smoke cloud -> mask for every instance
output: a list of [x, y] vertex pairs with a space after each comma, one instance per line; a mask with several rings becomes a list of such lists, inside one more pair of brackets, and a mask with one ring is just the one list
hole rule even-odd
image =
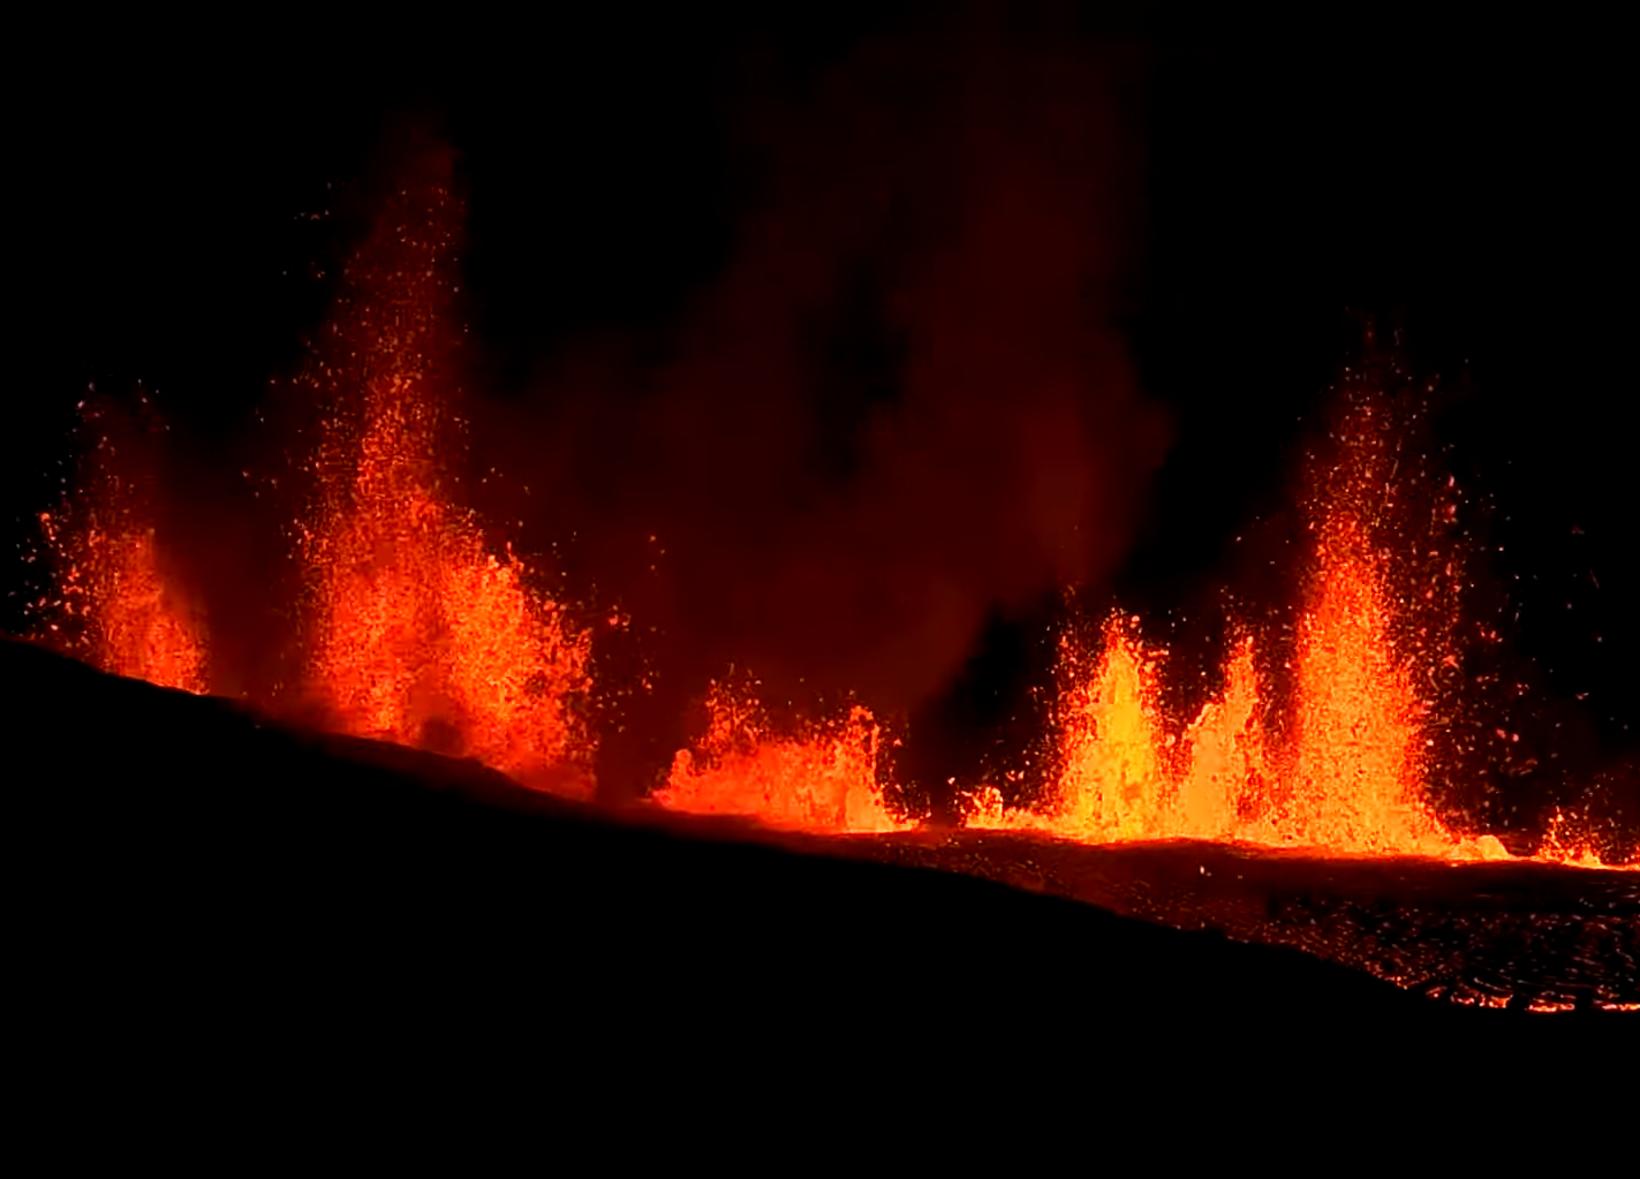
[[882, 709], [910, 708], [949, 682], [990, 617], [1028, 610], [1065, 585], [1099, 583], [1122, 557], [1168, 432], [1162, 411], [1141, 394], [1118, 324], [1132, 251], [1136, 167], [1118, 106], [1127, 69], [1112, 55], [1056, 46], [1054, 34], [971, 22], [934, 39], [872, 41], [823, 71], [797, 97], [762, 95], [746, 106], [741, 144], [757, 175], [724, 266], [655, 345], [614, 348], [569, 362], [526, 414], [551, 417], [501, 423], [541, 505], [574, 513], [584, 560], [605, 593], [664, 635], [698, 677], [747, 666], [779, 693], [852, 690]]

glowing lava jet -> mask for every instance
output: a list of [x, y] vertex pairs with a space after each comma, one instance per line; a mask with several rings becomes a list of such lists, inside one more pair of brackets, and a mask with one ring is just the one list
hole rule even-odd
[[343, 273], [343, 295], [307, 380], [327, 410], [322, 439], [312, 470], [317, 489], [314, 506], [297, 527], [307, 584], [305, 617], [308, 689], [343, 730], [472, 757], [537, 784], [567, 788], [589, 754], [589, 739], [575, 705], [588, 688], [589, 635], [571, 624], [562, 605], [534, 587], [530, 570], [508, 549], [492, 551], [474, 514], [451, 502], [446, 455], [460, 447], [461, 425], [448, 408], [453, 379], [452, 299], [460, 207], [451, 194], [448, 156], [436, 155], [400, 189], [380, 224]]
[[[52, 575], [52, 588], [31, 605], [44, 639], [106, 671], [197, 694], [207, 691], [208, 660], [204, 625], [198, 609], [163, 562], [147, 495], [116, 468], [117, 447], [108, 432], [100, 433], [86, 463], [86, 482], [80, 494], [54, 512], [41, 512], [38, 521]], [[98, 410], [86, 410], [85, 427], [101, 430], [104, 424]]]
[[754, 816], [770, 826], [824, 832], [884, 832], [910, 825], [894, 816], [886, 805], [877, 772], [882, 734], [870, 711], [858, 705], [830, 723], [812, 724], [799, 734], [783, 737], [773, 732], [763, 709], [750, 690], [736, 692], [716, 684], [707, 697], [708, 725], [704, 737], [692, 748], [677, 753], [667, 783], [652, 798], [668, 808], [697, 813]]
[[[1260, 673], [1261, 644], [1277, 649], [1277, 637], [1236, 622], [1218, 693], [1186, 725], [1171, 724], [1162, 703], [1166, 649], [1145, 642], [1138, 616], [1116, 614], [1096, 629], [1069, 625], [1060, 637], [1054, 717], [1043, 756], [1054, 769], [1049, 790], [1034, 808], [1008, 809], [998, 788], [980, 785], [964, 799], [968, 827], [1029, 830], [1088, 844], [1190, 838], [1358, 856], [1413, 855], [1461, 861], [1514, 859], [1495, 836], [1465, 834], [1445, 821], [1428, 799], [1441, 715], [1460, 711], [1461, 663], [1456, 647], [1461, 593], [1454, 482], [1436, 479], [1409, 450], [1416, 413], [1357, 376], [1345, 387], [1331, 455], [1313, 462], [1306, 514], [1309, 545], [1298, 592], [1285, 687], [1274, 690]], [[881, 802], [885, 787], [859, 734], [876, 730], [863, 709], [825, 726], [785, 737], [772, 735], [760, 709], [716, 690], [709, 701], [710, 728], [696, 750], [681, 752], [657, 801], [682, 810], [752, 815], [772, 826], [871, 833], [903, 825]], [[1559, 822], [1536, 858], [1598, 867], [1590, 839], [1570, 839]], [[1433, 499], [1418, 496], [1420, 482], [1439, 488]]]
[[[1453, 542], [1436, 535], [1457, 520], [1450, 497], [1426, 506], [1423, 533], [1406, 485], [1428, 474], [1403, 456], [1407, 423], [1396, 419], [1380, 391], [1357, 384], [1347, 387], [1332, 460], [1316, 467], [1308, 514], [1311, 549], [1298, 609], [1288, 688], [1275, 694], [1260, 680], [1255, 632], [1243, 624], [1227, 656], [1222, 690], [1192, 722], [1175, 732], [1164, 718], [1160, 674], [1167, 652], [1143, 642], [1136, 617], [1113, 617], [1091, 641], [1072, 627], [1061, 639], [1055, 728], [1049, 754], [1058, 771], [1051, 795], [1037, 809], [1005, 810], [994, 787], [973, 792], [968, 826], [1033, 830], [1085, 842], [1199, 838], [1353, 855], [1422, 855], [1458, 860], [1512, 859], [1496, 837], [1464, 835], [1444, 823], [1427, 798], [1439, 691], [1460, 664], [1453, 640], [1460, 588]], [[1594, 864], [1588, 848], [1549, 840], [1539, 857], [1557, 862]], [[1395, 554], [1410, 551], [1424, 557], [1427, 568], [1403, 568]], [[1279, 739], [1266, 726], [1280, 714]]]
[[[1451, 480], [1437, 481], [1414, 454], [1387, 395], [1352, 377], [1327, 462], [1312, 465], [1304, 558], [1296, 572], [1290, 630], [1274, 632], [1234, 619], [1218, 694], [1183, 723], [1163, 709], [1165, 650], [1143, 638], [1138, 617], [1120, 614], [1096, 628], [1068, 627], [1060, 638], [1055, 706], [1043, 756], [1051, 781], [1034, 807], [1006, 809], [998, 790], [981, 786], [967, 796], [968, 826], [1025, 829], [1090, 843], [1193, 838], [1348, 855], [1418, 855], [1460, 860], [1508, 858], [1501, 842], [1435, 810], [1430, 787], [1485, 754], [1452, 720], [1466, 714], [1459, 628], [1462, 589]], [[322, 426], [308, 468], [311, 495], [294, 528], [303, 593], [300, 634], [279, 639], [302, 654], [298, 686], [264, 703], [274, 711], [300, 711], [344, 731], [477, 759], [538, 787], [575, 793], [589, 789], [592, 739], [582, 718], [590, 690], [590, 635], [507, 546], [497, 547], [452, 491], [465, 430], [457, 416], [456, 252], [461, 223], [447, 152], [426, 153], [345, 270], [336, 309], [298, 387], [319, 406]], [[33, 604], [51, 639], [110, 671], [197, 693], [208, 690], [207, 642], [198, 612], [171, 576], [139, 481], [115, 471], [104, 439], [96, 478], [81, 500], [39, 520], [56, 569], [56, 589]], [[708, 701], [709, 721], [699, 741], [677, 754], [655, 802], [681, 811], [752, 816], [772, 826], [827, 833], [892, 831], [909, 823], [893, 809], [879, 722], [862, 706], [782, 732], [749, 691], [715, 687]], [[1594, 866], [1600, 841], [1586, 818], [1558, 815], [1539, 858]]]

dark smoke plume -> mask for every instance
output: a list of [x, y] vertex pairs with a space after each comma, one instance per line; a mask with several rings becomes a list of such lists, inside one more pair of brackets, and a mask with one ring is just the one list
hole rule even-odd
[[938, 38], [871, 41], [819, 73], [801, 96], [752, 101], [743, 145], [757, 172], [725, 266], [644, 361], [637, 347], [569, 364], [542, 399], [558, 406], [544, 427], [538, 405], [504, 428], [547, 511], [571, 510], [599, 589], [661, 632], [697, 680], [739, 663], [769, 682], [771, 694], [854, 690], [879, 708], [908, 709], [951, 681], [989, 618], [1030, 609], [1061, 587], [1104, 579], [1122, 556], [1168, 431], [1160, 409], [1141, 394], [1117, 322], [1132, 252], [1135, 167], [1118, 106], [1132, 71], [1118, 56], [994, 22], [963, 25]]

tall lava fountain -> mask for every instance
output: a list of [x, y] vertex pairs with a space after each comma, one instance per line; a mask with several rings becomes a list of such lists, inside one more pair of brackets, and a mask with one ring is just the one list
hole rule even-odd
[[588, 737], [573, 706], [588, 686], [589, 636], [570, 623], [560, 604], [534, 586], [530, 569], [508, 548], [498, 553], [487, 544], [478, 519], [451, 499], [452, 455], [462, 430], [450, 407], [456, 370], [454, 307], [461, 207], [452, 194], [448, 153], [427, 154], [343, 274], [344, 292], [305, 382], [327, 410], [312, 473], [317, 495], [297, 529], [306, 583], [305, 634], [309, 690], [347, 731], [468, 755], [529, 780], [585, 760]]

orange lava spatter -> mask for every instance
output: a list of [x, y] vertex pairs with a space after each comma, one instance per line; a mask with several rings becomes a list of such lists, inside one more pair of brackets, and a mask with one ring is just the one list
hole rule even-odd
[[507, 548], [492, 550], [474, 513], [453, 503], [448, 449], [462, 434], [449, 410], [455, 337], [451, 309], [460, 208], [450, 193], [447, 159], [435, 159], [392, 202], [389, 213], [344, 274], [344, 295], [309, 381], [328, 410], [314, 471], [315, 505], [298, 526], [299, 549], [307, 580], [304, 616], [308, 689], [343, 730], [481, 760], [533, 784], [573, 790], [591, 747], [576, 706], [588, 687], [589, 633], [572, 625], [563, 606], [535, 586], [530, 569]]
[[1269, 803], [1264, 791], [1268, 777], [1253, 640], [1245, 636], [1235, 644], [1225, 667], [1223, 694], [1207, 703], [1183, 735], [1187, 769], [1179, 783], [1175, 823], [1179, 831], [1200, 838], [1221, 838], [1232, 832], [1246, 839], [1270, 828]]
[[912, 825], [892, 813], [885, 801], [877, 770], [882, 731], [869, 710], [857, 704], [831, 723], [812, 724], [794, 736], [775, 735], [764, 710], [754, 696], [715, 683], [707, 697], [708, 729], [694, 747], [677, 752], [666, 784], [650, 796], [661, 805], [678, 811], [753, 817], [770, 826], [833, 833], [887, 832]]
[[[1334, 436], [1340, 448], [1310, 502], [1310, 572], [1299, 596], [1290, 687], [1277, 699], [1259, 679], [1254, 633], [1245, 626], [1227, 654], [1220, 692], [1186, 725], [1167, 724], [1160, 704], [1165, 650], [1144, 643], [1134, 617], [1112, 617], [1092, 644], [1070, 630], [1061, 640], [1054, 741], [1057, 781], [1044, 805], [1034, 809], [1005, 810], [999, 791], [982, 787], [969, 798], [967, 826], [1034, 830], [1087, 842], [1183, 838], [1224, 840], [1342, 855], [1422, 855], [1461, 861], [1514, 858], [1496, 837], [1463, 835], [1441, 819], [1428, 800], [1429, 751], [1434, 745], [1435, 701], [1428, 697], [1445, 669], [1458, 667], [1440, 611], [1453, 609], [1456, 559], [1427, 544], [1406, 544], [1427, 562], [1415, 577], [1395, 568], [1395, 544], [1406, 540], [1399, 493], [1396, 427], [1375, 396], [1357, 396]], [[1570, 841], [1556, 828], [1536, 858], [1597, 867], [1590, 840]], [[1279, 743], [1263, 724], [1271, 711], [1285, 712]]]
[[[1094, 631], [1069, 628], [1061, 635], [1047, 755], [1051, 781], [1036, 807], [1006, 807], [1001, 789], [980, 785], [962, 800], [966, 826], [1031, 830], [1088, 843], [1173, 839], [1218, 840], [1344, 856], [1416, 855], [1461, 861], [1513, 858], [1497, 837], [1464, 833], [1465, 819], [1437, 809], [1438, 789], [1493, 751], [1458, 697], [1475, 683], [1459, 653], [1463, 567], [1449, 534], [1456, 517], [1451, 479], [1432, 497], [1417, 490], [1435, 485], [1377, 390], [1356, 385], [1331, 436], [1334, 452], [1314, 467], [1287, 630], [1261, 629], [1235, 617], [1216, 692], [1188, 718], [1165, 708], [1167, 648], [1144, 637], [1138, 616], [1116, 614]], [[317, 402], [322, 424], [309, 466], [311, 496], [293, 529], [302, 582], [300, 695], [331, 728], [479, 760], [533, 786], [578, 794], [590, 789], [593, 739], [583, 718], [590, 685], [591, 636], [506, 543], [498, 544], [456, 492], [464, 429], [459, 418], [455, 263], [462, 218], [447, 152], [429, 152], [411, 172], [344, 273], [336, 310], [300, 384]], [[149, 501], [104, 437], [88, 492], [39, 520], [55, 575], [54, 588], [30, 604], [47, 640], [113, 672], [201, 694], [210, 688], [205, 625], [161, 549]], [[752, 689], [714, 685], [704, 735], [676, 755], [654, 802], [679, 811], [751, 817], [770, 826], [833, 834], [890, 832], [916, 825], [888, 801], [882, 726], [865, 706], [792, 728], [774, 724]], [[1622, 847], [1590, 818], [1557, 812], [1534, 857], [1550, 863], [1640, 870], [1640, 848]]]
[[[1324, 584], [1301, 623], [1297, 720], [1287, 758], [1276, 758], [1260, 722], [1262, 703], [1250, 638], [1234, 645], [1224, 672], [1224, 687], [1180, 733], [1171, 732], [1160, 717], [1157, 655], [1149, 654], [1124, 618], [1107, 624], [1089, 681], [1071, 688], [1059, 721], [1060, 768], [1055, 804], [1041, 811], [1005, 811], [993, 791], [977, 796], [967, 826], [1032, 830], [1091, 843], [1184, 838], [1226, 840], [1339, 854], [1410, 854], [1469, 860], [1511, 857], [1495, 838], [1463, 838], [1448, 831], [1422, 801], [1418, 754], [1423, 739], [1404, 672], [1375, 643], [1377, 621], [1358, 584]], [[1074, 668], [1087, 662], [1069, 645], [1062, 657]]]
[[[208, 690], [208, 667], [205, 628], [199, 609], [163, 563], [146, 498], [116, 466], [116, 447], [105, 433], [91, 452], [88, 479], [80, 494], [66, 502], [59, 511], [39, 513], [38, 521], [52, 573], [51, 590], [32, 604], [43, 639], [109, 672], [200, 695]], [[87, 421], [97, 420], [96, 411], [87, 411]]]
[[169, 585], [158, 564], [154, 528], [135, 524], [109, 527], [93, 523], [70, 541], [55, 530], [53, 517], [43, 514], [41, 521], [50, 543], [61, 543], [68, 562], [61, 573], [60, 590], [65, 607], [72, 604], [80, 611], [82, 627], [78, 646], [92, 663], [106, 671], [198, 694], [206, 692], [206, 650], [202, 625]]
[[[1586, 868], [1609, 867], [1602, 859], [1596, 847], [1597, 840], [1586, 819], [1581, 820], [1558, 807], [1551, 813], [1542, 842], [1534, 858], [1545, 861]], [[1634, 870], [1640, 870], [1640, 861], [1626, 866]]]
[[[1451, 649], [1457, 558], [1417, 538], [1397, 497], [1397, 425], [1373, 395], [1356, 399], [1334, 437], [1340, 446], [1311, 499], [1307, 572], [1298, 590], [1287, 686], [1277, 695], [1262, 679], [1256, 629], [1238, 623], [1224, 662], [1220, 689], [1188, 723], [1171, 723], [1162, 704], [1167, 650], [1144, 639], [1138, 616], [1114, 615], [1093, 636], [1073, 627], [1061, 635], [1051, 738], [1052, 788], [1038, 808], [1009, 809], [996, 786], [980, 786], [962, 800], [967, 827], [1030, 830], [1089, 843], [1189, 838], [1298, 849], [1323, 855], [1436, 857], [1456, 862], [1515, 859], [1495, 836], [1466, 834], [1445, 822], [1430, 803], [1428, 786], [1442, 672], [1460, 666]], [[790, 737], [774, 737], [755, 697], [716, 689], [711, 697], [709, 733], [695, 749], [680, 752], [658, 801], [674, 809], [755, 816], [769, 825], [825, 832], [882, 831], [905, 825], [884, 808], [875, 774], [877, 735], [869, 714], [857, 707], [846, 724]], [[1557, 826], [1536, 857], [1558, 863], [1600, 866], [1589, 840], [1572, 840]], [[1424, 560], [1414, 575], [1396, 566], [1397, 544]], [[1429, 517], [1441, 524], [1452, 518], [1442, 504]]]
[[1063, 769], [1059, 781], [1060, 814], [1066, 827], [1083, 837], [1112, 840], [1153, 838], [1163, 834], [1169, 800], [1154, 787], [1164, 779], [1165, 750], [1156, 698], [1156, 659], [1117, 618], [1105, 627], [1103, 650], [1090, 676], [1081, 674], [1079, 654], [1069, 635], [1060, 640], [1067, 699], [1062, 697], [1059, 731]]
[[1319, 570], [1299, 622], [1296, 703], [1296, 765], [1292, 785], [1292, 812], [1283, 834], [1287, 841], [1344, 852], [1440, 855], [1457, 849], [1458, 843], [1431, 813], [1423, 797], [1423, 704], [1414, 692], [1411, 671], [1396, 654], [1390, 642], [1391, 617], [1385, 581], [1360, 529], [1348, 516], [1326, 522], [1320, 542]]

